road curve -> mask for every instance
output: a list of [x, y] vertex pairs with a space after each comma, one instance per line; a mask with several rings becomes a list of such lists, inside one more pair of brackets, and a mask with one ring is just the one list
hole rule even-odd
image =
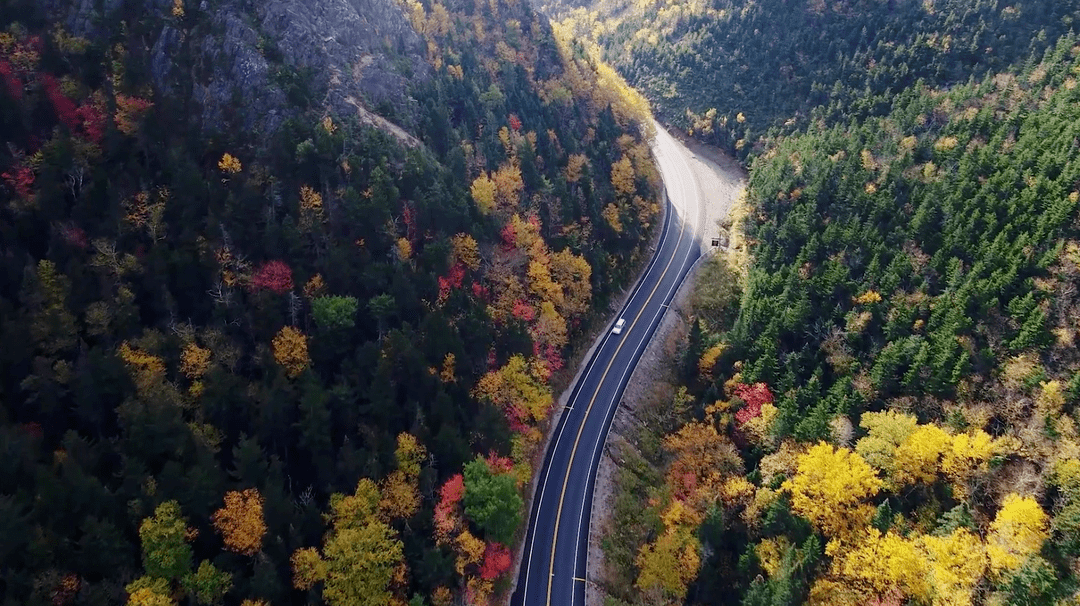
[[700, 233], [703, 199], [685, 155], [690, 153], [657, 124], [653, 148], [668, 196], [661, 237], [652, 259], [616, 318], [625, 318], [626, 325], [620, 336], [612, 334], [609, 327], [572, 390], [544, 462], [532, 506], [517, 587], [511, 599], [511, 606], [584, 606], [588, 542], [593, 486], [604, 441], [627, 381], [680, 284], [700, 254]]

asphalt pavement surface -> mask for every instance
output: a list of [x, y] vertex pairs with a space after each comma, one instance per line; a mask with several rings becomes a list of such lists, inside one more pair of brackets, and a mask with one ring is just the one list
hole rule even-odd
[[[661, 237], [652, 259], [618, 315], [613, 317], [606, 333], [588, 361], [572, 391], [545, 458], [529, 518], [529, 525], [517, 586], [511, 600], [511, 606], [585, 606], [586, 570], [593, 486], [605, 439], [623, 392], [635, 366], [684, 277], [700, 255], [701, 194], [685, 155], [690, 153], [658, 125], [653, 148], [668, 196]], [[621, 334], [615, 336], [610, 329], [620, 317], [627, 322]]]

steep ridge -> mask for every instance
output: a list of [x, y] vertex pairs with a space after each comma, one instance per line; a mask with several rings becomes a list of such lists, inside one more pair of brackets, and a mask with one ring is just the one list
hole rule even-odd
[[644, 105], [607, 69], [520, 2], [437, 3], [319, 0], [308, 2], [11, 0], [0, 5], [0, 238], [0, 338], [0, 600], [5, 604], [414, 604], [488, 603], [507, 590], [511, 548], [520, 537], [523, 497], [566, 358], [636, 268], [658, 211], [658, 175], [648, 152]]
[[[148, 47], [147, 74], [157, 90], [170, 96], [190, 98], [195, 109], [186, 115], [195, 125], [215, 132], [235, 126], [253, 135], [270, 135], [289, 117], [298, 115], [289, 102], [298, 100], [329, 107], [339, 115], [348, 115], [347, 98], [359, 99], [365, 107], [379, 108], [408, 128], [417, 128], [418, 111], [409, 90], [433, 78], [422, 37], [412, 28], [406, 14], [396, 3], [377, 0], [316, 0], [311, 2], [230, 0], [178, 2], [158, 0], [140, 5], [143, 16], [154, 18], [145, 22], [140, 43]], [[48, 20], [64, 24], [70, 34], [97, 39], [109, 35], [107, 24], [124, 19], [130, 3], [116, 1], [100, 3], [45, 0]], [[173, 19], [174, 7], [178, 7], [184, 16]]]

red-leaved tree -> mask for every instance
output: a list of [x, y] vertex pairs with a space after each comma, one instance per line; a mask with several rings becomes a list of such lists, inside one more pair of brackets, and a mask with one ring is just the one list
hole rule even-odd
[[465, 274], [465, 266], [460, 262], [456, 262], [449, 270], [447, 276], [438, 278], [439, 290], [439, 301], [444, 301], [449, 295], [451, 289], [457, 289], [461, 288]]
[[0, 79], [2, 79], [10, 95], [17, 101], [21, 101], [23, 97], [23, 87], [22, 83], [15, 74], [14, 70], [10, 63], [0, 59]]
[[478, 282], [474, 282], [472, 285], [473, 296], [481, 300], [486, 300], [489, 296], [489, 290]]
[[292, 271], [284, 262], [278, 260], [265, 262], [251, 277], [251, 289], [255, 291], [268, 290], [277, 294], [283, 294], [293, 289]]
[[535, 317], [535, 309], [523, 300], [519, 299], [515, 301], [512, 311], [513, 316], [524, 321], [532, 321]]
[[512, 404], [506, 407], [505, 414], [510, 430], [515, 433], [525, 433], [530, 429], [530, 425], [528, 424], [529, 414], [527, 410], [517, 405]]
[[75, 133], [80, 125], [80, 121], [76, 111], [76, 106], [74, 102], [61, 92], [59, 81], [50, 74], [43, 74], [40, 76], [42, 87], [60, 122], [71, 132]]
[[85, 249], [89, 247], [89, 241], [86, 232], [80, 227], [73, 222], [68, 222], [59, 225], [58, 230], [61, 237], [67, 244], [80, 249]]
[[485, 459], [486, 464], [493, 474], [499, 474], [506, 473], [512, 470], [513, 466], [513, 462], [510, 458], [497, 455], [493, 450]]
[[736, 396], [740, 398], [745, 403], [744, 407], [737, 412], [735, 416], [736, 423], [740, 426], [750, 420], [760, 415], [762, 404], [773, 403], [773, 395], [765, 383], [760, 382], [752, 385], [738, 385], [734, 391]]
[[504, 245], [504, 248], [511, 249], [516, 245], [517, 237], [516, 229], [514, 227], [512, 223], [507, 223], [501, 231], [500, 235]]
[[102, 109], [92, 101], [88, 101], [78, 107], [75, 111], [83, 136], [88, 140], [96, 144], [100, 144], [104, 138], [105, 130], [105, 115]]
[[33, 188], [36, 178], [32, 169], [27, 166], [16, 166], [0, 175], [4, 180], [16, 193], [21, 198], [25, 199], [30, 198], [33, 194]]
[[459, 521], [457, 508], [464, 495], [464, 482], [462, 474], [456, 474], [447, 480], [439, 491], [439, 500], [435, 506], [434, 519], [437, 534], [440, 540], [447, 541]]
[[502, 544], [495, 542], [488, 542], [486, 546], [481, 567], [480, 574], [481, 578], [488, 580], [494, 580], [505, 573], [510, 569], [512, 562], [510, 551]]
[[534, 356], [541, 358], [545, 361], [549, 372], [554, 372], [560, 370], [563, 366], [563, 360], [559, 348], [552, 344], [543, 344], [534, 342], [533, 347]]

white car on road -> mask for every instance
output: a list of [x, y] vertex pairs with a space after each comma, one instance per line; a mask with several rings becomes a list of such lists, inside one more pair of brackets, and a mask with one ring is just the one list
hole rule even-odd
[[622, 333], [625, 324], [625, 319], [620, 318], [615, 324], [612, 329], [612, 333], [617, 335]]

